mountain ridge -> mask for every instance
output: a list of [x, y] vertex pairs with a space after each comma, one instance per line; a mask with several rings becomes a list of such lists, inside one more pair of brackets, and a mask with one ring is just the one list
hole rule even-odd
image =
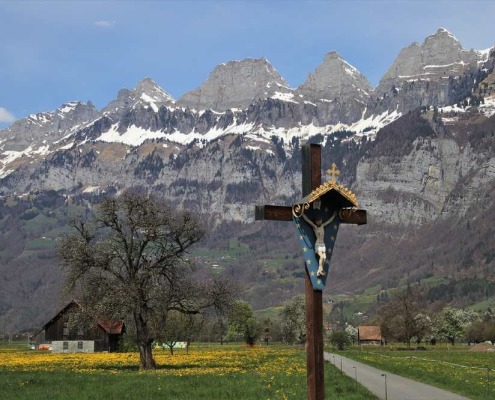
[[[0, 268], [9, 292], [0, 298], [0, 316], [13, 312], [12, 299], [18, 299], [23, 320], [29, 321], [30, 292], [39, 304], [59, 288], [61, 282], [52, 251], [64, 228], [62, 220], [74, 209], [87, 215], [102, 196], [118, 194], [130, 187], [162, 197], [179, 208], [186, 208], [201, 214], [213, 233], [207, 246], [223, 250], [232, 237], [243, 241], [258, 258], [249, 257], [239, 265], [225, 265], [223, 271], [251, 282], [253, 290], [245, 295], [259, 307], [276, 305], [296, 292], [302, 276], [293, 266], [298, 254], [280, 256], [279, 267], [270, 269], [266, 263], [273, 254], [295, 248], [292, 229], [254, 221], [254, 204], [290, 205], [301, 197], [301, 145], [306, 142], [321, 143], [324, 169], [334, 162], [342, 169], [338, 180], [357, 194], [361, 207], [368, 209], [369, 225], [350, 231], [343, 226], [336, 249], [337, 255], [329, 285], [331, 290], [356, 291], [368, 284], [392, 287], [437, 274], [463, 279], [465, 270], [482, 279], [491, 279], [495, 260], [489, 246], [495, 188], [495, 80], [493, 51], [483, 64], [471, 64], [444, 78], [443, 71], [409, 80], [400, 78], [382, 94], [369, 93], [366, 81], [359, 82], [360, 74], [337, 54], [330, 51], [308, 81], [306, 97], [299, 88], [274, 89], [265, 95], [267, 79], [274, 83], [266, 59], [248, 61], [249, 68], [264, 69], [264, 86], [246, 106], [222, 111], [198, 110], [180, 104], [148, 77], [138, 83], [134, 89], [122, 89], [108, 106], [98, 111], [91, 103], [71, 102], [50, 113], [40, 113], [16, 122], [0, 133], [0, 235], [6, 245], [0, 247]], [[455, 44], [455, 40], [442, 30], [433, 40]], [[468, 230], [482, 233], [482, 243], [476, 243], [474, 234], [464, 239], [461, 234]], [[448, 231], [456, 238], [457, 247], [446, 239]], [[333, 71], [344, 80], [330, 80]], [[32, 264], [43, 269], [29, 274]], [[36, 308], [40, 319], [46, 310]], [[276, 236], [281, 242], [266, 244]], [[321, 100], [320, 92], [331, 98]]]

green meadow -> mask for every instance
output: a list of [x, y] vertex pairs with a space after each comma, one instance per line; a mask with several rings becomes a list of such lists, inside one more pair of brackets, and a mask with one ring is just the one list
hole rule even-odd
[[[283, 346], [275, 346], [248, 348], [242, 345], [219, 346], [197, 345], [192, 347], [189, 353], [177, 352], [172, 356], [168, 352], [159, 350], [154, 353], [159, 367], [156, 371], [142, 372], [138, 370], [138, 355], [134, 353], [88, 354], [52, 354], [45, 352], [6, 348], [0, 349], [0, 398], [8, 400], [48, 400], [65, 399], [77, 400], [144, 399], [190, 400], [201, 399], [224, 400], [301, 400], [307, 397], [305, 362], [305, 354], [301, 349]], [[351, 400], [369, 400], [377, 398], [350, 379], [344, 376], [330, 364], [325, 364], [325, 394], [327, 399]]]

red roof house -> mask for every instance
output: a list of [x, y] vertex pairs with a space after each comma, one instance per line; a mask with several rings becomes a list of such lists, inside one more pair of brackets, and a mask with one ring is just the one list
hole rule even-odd
[[383, 339], [380, 326], [358, 326], [358, 344], [379, 344], [383, 343]]

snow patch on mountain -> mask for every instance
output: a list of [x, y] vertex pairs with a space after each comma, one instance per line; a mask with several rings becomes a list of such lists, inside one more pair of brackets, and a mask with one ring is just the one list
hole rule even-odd
[[273, 96], [271, 96], [272, 99], [276, 99], [288, 102], [298, 103], [292, 99], [294, 99], [294, 93], [289, 93], [291, 92], [285, 93], [279, 92], [275, 92]]
[[159, 107], [156, 104], [154, 99], [148, 95], [144, 93], [142, 95], [141, 93], [140, 99], [149, 104], [153, 110], [153, 111], [158, 112]]
[[477, 63], [482, 64], [487, 61], [491, 52], [492, 50], [493, 52], [493, 47], [482, 50], [475, 50], [475, 51], [478, 55], [480, 59]]
[[110, 143], [122, 143], [127, 145], [136, 147], [139, 146], [147, 140], [162, 138], [164, 137], [164, 133], [159, 131], [157, 132], [132, 125], [123, 133], [118, 132], [118, 124], [113, 124], [109, 130], [101, 134], [102, 135], [95, 140]]
[[79, 103], [80, 102], [70, 102], [65, 104], [58, 110], [62, 113], [67, 113], [73, 111]]
[[402, 113], [397, 110], [391, 111], [393, 112], [386, 111], [381, 114], [377, 115], [372, 115], [367, 118], [364, 117], [366, 110], [365, 111], [362, 118], [358, 121], [354, 123], [346, 128], [351, 131], [356, 132], [356, 136], [361, 137], [365, 136], [369, 138], [373, 138], [380, 129], [393, 122], [402, 116]]
[[100, 186], [88, 186], [84, 188], [82, 192], [85, 193], [92, 193], [97, 192], [101, 189]]
[[207, 143], [227, 135], [244, 135], [246, 139], [254, 141], [262, 141], [269, 143], [273, 136], [282, 139], [288, 148], [293, 138], [306, 139], [316, 135], [329, 135], [341, 131], [355, 132], [356, 138], [366, 137], [372, 140], [377, 131], [399, 118], [402, 114], [396, 110], [392, 112], [385, 112], [379, 115], [373, 115], [364, 119], [364, 112], [362, 118], [353, 124], [340, 123], [321, 126], [317, 126], [313, 123], [288, 128], [284, 127], [266, 126], [261, 124], [247, 123], [238, 124], [235, 117], [232, 124], [224, 128], [213, 127], [205, 133], [201, 133], [194, 130], [188, 133], [181, 132], [177, 130], [171, 133], [146, 129], [132, 125], [123, 133], [119, 132], [119, 124], [113, 124], [109, 130], [101, 134], [96, 140], [108, 143], [119, 143], [134, 147], [138, 147], [148, 140], [158, 139], [182, 145], [188, 145], [195, 141], [197, 146], [201, 147]]
[[[474, 109], [471, 105], [464, 107], [459, 107], [457, 104], [453, 105], [442, 107], [438, 109], [441, 114], [447, 114], [442, 116], [442, 121], [447, 124], [453, 123], [459, 120], [458, 114], [463, 114]], [[478, 104], [477, 108], [487, 119], [495, 115], [495, 96], [492, 97], [484, 98], [484, 103]]]
[[39, 146], [38, 148], [34, 148], [32, 145], [22, 151], [5, 151], [0, 155], [4, 157], [0, 161], [0, 179], [8, 175], [16, 169], [8, 168], [13, 162], [23, 157], [45, 156], [50, 154], [50, 145]]
[[489, 118], [494, 115], [495, 115], [495, 97], [491, 97], [493, 98], [485, 99], [484, 104], [480, 104], [478, 107], [484, 114], [487, 118]]

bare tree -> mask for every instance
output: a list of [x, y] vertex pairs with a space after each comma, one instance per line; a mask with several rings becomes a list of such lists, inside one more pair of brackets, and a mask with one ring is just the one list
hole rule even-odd
[[422, 303], [422, 297], [420, 292], [417, 288], [409, 287], [404, 290], [397, 292], [378, 310], [382, 320], [381, 326], [385, 336], [391, 336], [406, 342], [409, 348], [413, 337], [419, 338], [423, 338], [427, 332], [431, 329], [431, 322], [428, 316], [424, 314], [424, 306]]
[[170, 206], [149, 196], [126, 192], [121, 197], [104, 199], [97, 209], [95, 216], [85, 221], [77, 220], [72, 222], [76, 234], [64, 237], [58, 249], [62, 265], [67, 269], [67, 288], [72, 291], [77, 290], [82, 302], [92, 309], [92, 313], [120, 319], [128, 317], [134, 322], [140, 355], [140, 369], [155, 369], [156, 365], [152, 353], [152, 342], [166, 326], [169, 312], [173, 311], [193, 315], [212, 307], [221, 309], [230, 305], [235, 294], [235, 287], [223, 280], [196, 282], [192, 276], [192, 262], [186, 257], [189, 249], [204, 236], [205, 232], [198, 219], [189, 212], [177, 212]]

